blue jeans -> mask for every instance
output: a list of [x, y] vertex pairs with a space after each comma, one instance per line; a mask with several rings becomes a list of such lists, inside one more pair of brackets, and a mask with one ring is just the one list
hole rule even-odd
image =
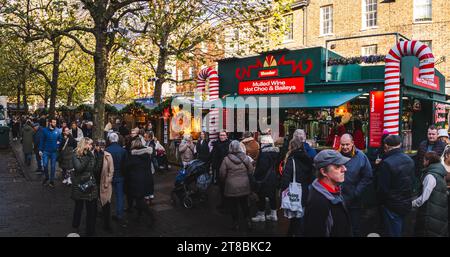
[[51, 163], [50, 180], [50, 181], [54, 181], [55, 177], [56, 164], [57, 156], [57, 152], [43, 152], [42, 161], [43, 161], [45, 178], [48, 180], [49, 179], [48, 168], [48, 163], [50, 159]]
[[113, 190], [115, 194], [116, 200], [116, 216], [120, 219], [122, 219], [124, 216], [124, 189], [123, 191], [124, 185], [124, 178], [122, 177], [114, 177], [112, 182], [113, 186]]
[[404, 217], [401, 216], [389, 210], [385, 207], [383, 207], [383, 210], [385, 225], [387, 236], [394, 237], [400, 237], [402, 236], [402, 232]]

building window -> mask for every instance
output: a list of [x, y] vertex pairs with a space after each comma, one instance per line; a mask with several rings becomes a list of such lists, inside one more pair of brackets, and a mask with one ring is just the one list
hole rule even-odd
[[422, 40], [424, 41], [419, 41], [421, 42], [428, 46], [430, 49], [431, 51], [432, 49], [432, 40]]
[[361, 54], [362, 56], [366, 56], [377, 55], [377, 45], [366, 45], [368, 46], [363, 46], [361, 50]]
[[285, 16], [284, 17], [285, 30], [284, 37], [284, 42], [293, 40], [293, 14], [290, 14]]
[[320, 8], [320, 31], [321, 35], [325, 35], [332, 34], [333, 32], [333, 7], [332, 5], [328, 5]]
[[362, 14], [363, 28], [369, 28], [377, 26], [377, 0], [363, 0], [363, 4], [362, 6], [363, 10]]
[[432, 19], [432, 1], [430, 0], [414, 0], [414, 7], [413, 11], [414, 15], [414, 21], [416, 22], [431, 21]]

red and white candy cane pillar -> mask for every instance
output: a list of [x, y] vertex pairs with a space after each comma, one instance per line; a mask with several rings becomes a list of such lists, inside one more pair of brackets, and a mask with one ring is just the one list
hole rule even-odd
[[[197, 94], [202, 95], [205, 90], [207, 80], [209, 80], [209, 89], [207, 101], [213, 101], [219, 99], [219, 81], [218, 72], [210, 67], [208, 67], [201, 70], [198, 75], [197, 80]], [[218, 118], [219, 118], [219, 108], [211, 108], [209, 115], [210, 118], [209, 123], [209, 127], [210, 139], [215, 139], [218, 137], [217, 134], [219, 128], [218, 126], [219, 122]]]
[[401, 58], [405, 56], [416, 56], [420, 62], [420, 70], [419, 74], [420, 78], [432, 80], [434, 79], [434, 57], [430, 48], [426, 45], [418, 41], [401, 41], [394, 46], [389, 52], [385, 59], [386, 66], [385, 67], [385, 77], [384, 100], [384, 129], [388, 131], [391, 134], [399, 135], [400, 107], [400, 72]]

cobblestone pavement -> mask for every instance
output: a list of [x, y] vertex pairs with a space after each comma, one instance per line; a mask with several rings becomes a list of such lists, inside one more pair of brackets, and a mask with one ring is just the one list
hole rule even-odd
[[[71, 223], [74, 204], [70, 197], [70, 188], [62, 184], [60, 179], [56, 182], [56, 187], [52, 189], [41, 185], [42, 176], [33, 174], [36, 167], [34, 160], [30, 167], [23, 165], [23, 155], [21, 151], [21, 145], [17, 142], [12, 142], [10, 149], [0, 150], [0, 236], [45, 236], [65, 236], [71, 232]], [[176, 173], [175, 169], [163, 174], [155, 174], [155, 197], [152, 208], [155, 219], [154, 225], [150, 228], [133, 220], [135, 216], [131, 214], [127, 217], [129, 221], [128, 228], [121, 228], [113, 222], [114, 233], [108, 233], [102, 230], [102, 219], [97, 217], [97, 236], [154, 236], [158, 237], [177, 236], [181, 237], [202, 236], [206, 237], [213, 236], [284, 236], [287, 230], [287, 220], [281, 218], [277, 223], [269, 222], [256, 224], [251, 232], [244, 229], [237, 231], [231, 231], [231, 219], [229, 215], [218, 213], [213, 207], [217, 206], [218, 190], [215, 186], [210, 187], [208, 194], [208, 201], [202, 205], [189, 209], [173, 206], [171, 200], [171, 193]], [[83, 233], [85, 228], [84, 220], [85, 216], [85, 211], [79, 232]]]

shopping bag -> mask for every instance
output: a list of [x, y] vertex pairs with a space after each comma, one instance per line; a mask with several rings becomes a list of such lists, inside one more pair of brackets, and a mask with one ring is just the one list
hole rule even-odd
[[302, 197], [302, 188], [301, 184], [296, 182], [296, 172], [295, 161], [296, 160], [292, 159], [293, 163], [293, 180], [289, 185], [282, 193], [282, 201], [281, 208], [287, 210], [291, 212], [297, 212], [297, 216], [303, 217], [303, 209], [301, 201]]

